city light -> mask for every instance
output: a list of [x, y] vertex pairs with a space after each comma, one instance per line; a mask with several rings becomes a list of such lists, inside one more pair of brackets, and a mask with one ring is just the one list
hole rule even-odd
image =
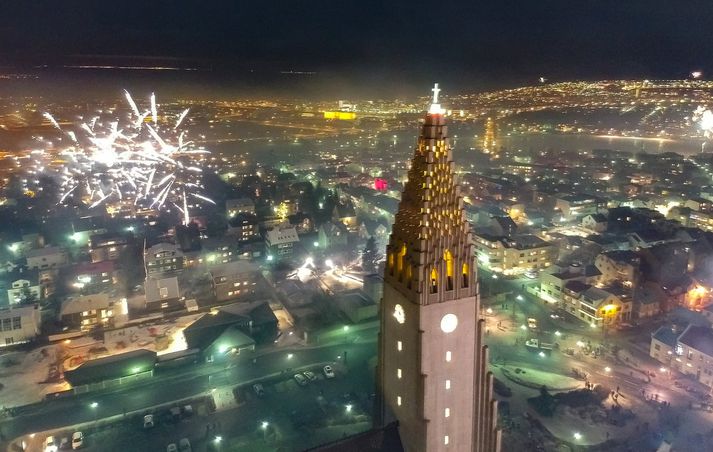
[[290, 352], [287, 356], [287, 359], [292, 359], [294, 355], [291, 353]]
[[268, 425], [269, 427], [269, 422], [267, 421], [262, 421], [261, 423], [261, 427], [263, 430], [267, 429]]
[[606, 371], [604, 372], [610, 373], [612, 369], [611, 368], [607, 366], [604, 370]]
[[560, 331], [556, 331], [554, 332], [555, 336], [559, 337], [561, 336], [561, 332]]
[[524, 299], [522, 295], [517, 295], [516, 299], [519, 301], [522, 301]]
[[579, 440], [583, 437], [582, 436], [579, 432], [575, 432], [573, 435], [575, 440]]
[[345, 408], [346, 408], [346, 412], [351, 412], [352, 410], [352, 406], [351, 404], [347, 404]]
[[92, 402], [90, 405], [91, 408], [96, 408], [98, 407], [98, 403], [96, 402]]

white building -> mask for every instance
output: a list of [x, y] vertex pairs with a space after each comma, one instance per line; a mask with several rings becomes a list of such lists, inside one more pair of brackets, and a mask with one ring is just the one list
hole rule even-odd
[[32, 269], [46, 270], [49, 269], [56, 269], [67, 264], [67, 254], [61, 247], [46, 247], [43, 248], [26, 251], [25, 255], [27, 262], [27, 268]]
[[40, 329], [41, 319], [39, 305], [29, 305], [0, 310], [0, 347], [9, 346], [28, 342], [34, 340], [40, 333]]
[[299, 237], [295, 228], [290, 226], [282, 226], [267, 231], [265, 239], [268, 252], [277, 257], [286, 257], [291, 255], [293, 250], [293, 245], [299, 241]]

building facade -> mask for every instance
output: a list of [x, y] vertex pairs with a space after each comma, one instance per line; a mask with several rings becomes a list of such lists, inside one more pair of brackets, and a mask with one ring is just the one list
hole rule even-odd
[[40, 310], [38, 305], [30, 305], [0, 310], [0, 348], [17, 344], [25, 343], [34, 340], [40, 333], [40, 325], [41, 321], [40, 314]]
[[488, 370], [488, 349], [483, 344], [484, 321], [479, 318], [479, 302], [471, 232], [463, 207], [463, 199], [456, 184], [454, 166], [443, 114], [436, 100], [437, 86], [434, 101], [422, 127], [387, 249], [387, 260], [380, 314], [378, 387], [380, 406], [380, 421], [384, 425], [397, 421], [402, 444], [407, 452], [428, 451], [450, 451], [492, 452], [500, 450], [501, 434], [497, 427], [497, 403], [493, 397], [493, 376]]

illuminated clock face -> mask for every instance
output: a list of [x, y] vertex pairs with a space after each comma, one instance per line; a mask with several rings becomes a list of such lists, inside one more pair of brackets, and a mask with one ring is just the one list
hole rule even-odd
[[405, 321], [405, 313], [403, 308], [400, 304], [396, 304], [394, 308], [393, 316], [397, 321], [398, 323], [403, 324]]
[[441, 321], [440, 326], [443, 332], [447, 333], [451, 333], [456, 329], [458, 322], [457, 316], [453, 314], [447, 314], [442, 317]]

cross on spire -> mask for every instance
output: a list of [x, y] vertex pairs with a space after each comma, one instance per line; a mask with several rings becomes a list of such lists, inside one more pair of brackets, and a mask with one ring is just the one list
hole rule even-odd
[[435, 82], [434, 87], [431, 91], [433, 92], [433, 99], [432, 103], [434, 104], [438, 104], [438, 96], [440, 91], [438, 83], [436, 83]]
[[433, 92], [433, 96], [432, 103], [429, 110], [429, 114], [435, 114], [440, 115], [444, 113], [444, 112], [441, 108], [440, 104], [438, 102], [438, 95], [441, 90], [439, 87], [438, 83], [434, 83], [434, 87], [431, 91]]

